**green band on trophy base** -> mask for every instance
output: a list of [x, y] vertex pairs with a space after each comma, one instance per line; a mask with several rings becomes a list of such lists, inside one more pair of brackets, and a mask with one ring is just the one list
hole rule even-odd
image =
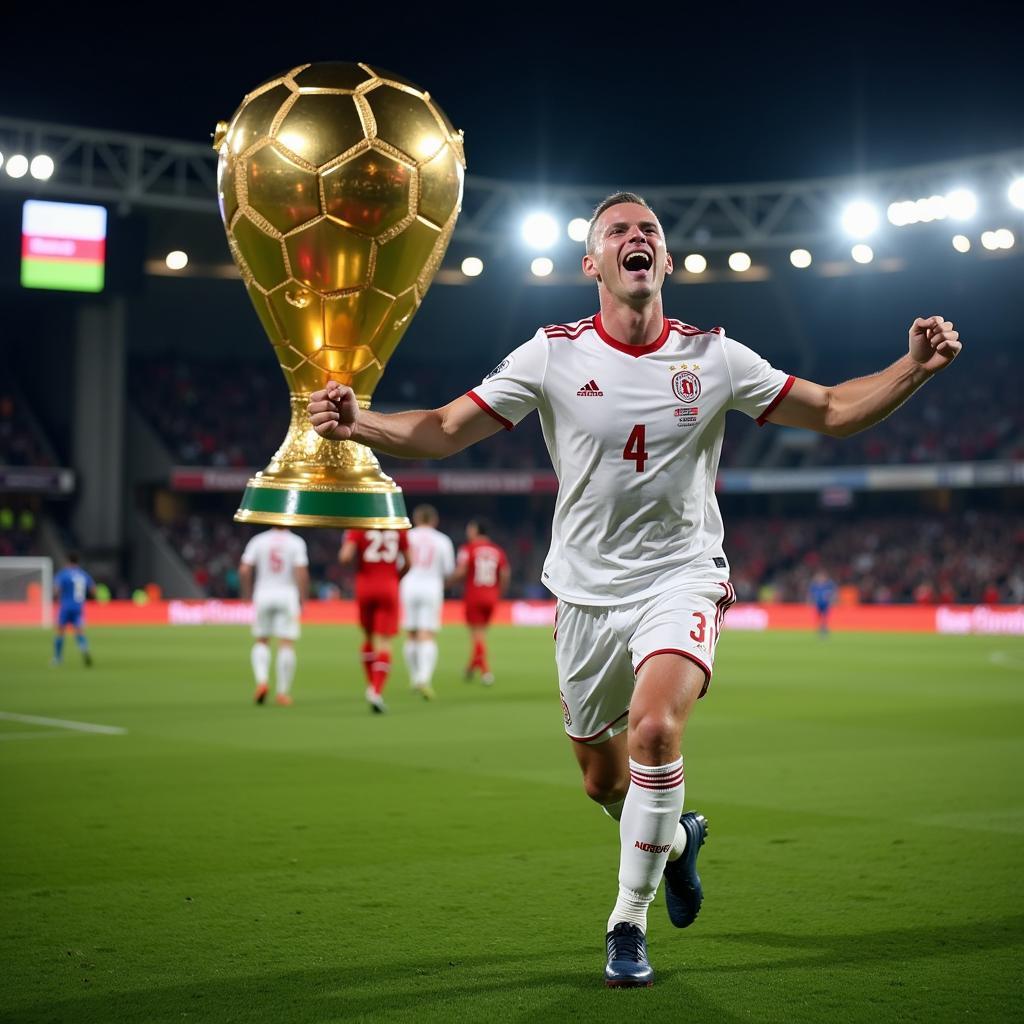
[[359, 493], [332, 491], [310, 491], [261, 486], [255, 481], [250, 481], [243, 496], [241, 504], [234, 517], [235, 521], [279, 526], [396, 529], [406, 529], [410, 527], [402, 491]]

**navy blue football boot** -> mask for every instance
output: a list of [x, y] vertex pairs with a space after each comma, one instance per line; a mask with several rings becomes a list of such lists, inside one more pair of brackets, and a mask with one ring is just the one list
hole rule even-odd
[[645, 934], [637, 925], [627, 922], [619, 922], [606, 936], [608, 958], [605, 970], [605, 986], [610, 987], [648, 987], [653, 985], [654, 973], [647, 956]]
[[679, 820], [687, 834], [686, 846], [682, 855], [674, 861], [668, 862], [664, 872], [666, 905], [671, 923], [680, 929], [689, 926], [696, 918], [701, 907], [703, 896], [701, 881], [696, 869], [697, 857], [708, 833], [708, 825], [704, 816], [693, 812], [685, 812]]

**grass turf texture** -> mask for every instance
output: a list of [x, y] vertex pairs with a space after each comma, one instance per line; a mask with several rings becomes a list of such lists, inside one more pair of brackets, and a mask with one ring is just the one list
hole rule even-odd
[[42, 631], [0, 632], [0, 710], [123, 727], [125, 735], [94, 735], [0, 720], [1, 1021], [152, 1022], [614, 1020], [639, 1012], [664, 1021], [1009, 1021], [1022, 1019], [1024, 812], [1024, 642], [1011, 639], [730, 633], [721, 646], [716, 682], [694, 716], [686, 742], [687, 805], [708, 814], [712, 833], [700, 861], [707, 896], [700, 919], [684, 933], [669, 926], [660, 895], [650, 914], [650, 951], [659, 980], [651, 990], [609, 991], [601, 986], [605, 919], [615, 896], [616, 827], [583, 797], [562, 724], [547, 630], [492, 630], [496, 687], [461, 682], [467, 640], [462, 629], [443, 633], [435, 704], [411, 695], [400, 663], [388, 688], [391, 715], [372, 717], [363, 701], [356, 635], [350, 628], [307, 628], [300, 644], [294, 708], [252, 707], [246, 630], [211, 628], [91, 630], [96, 667], [86, 671], [70, 638], [62, 668], [49, 668], [50, 640]]

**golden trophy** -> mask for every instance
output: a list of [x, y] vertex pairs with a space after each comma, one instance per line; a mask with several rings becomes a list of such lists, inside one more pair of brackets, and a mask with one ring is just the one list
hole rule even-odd
[[248, 93], [230, 121], [217, 124], [213, 144], [218, 153], [218, 199], [230, 250], [261, 322], [269, 337], [290, 390], [291, 418], [288, 434], [267, 467], [250, 479], [234, 520], [275, 525], [387, 528], [408, 528], [403, 495], [364, 445], [323, 440], [310, 426], [306, 411], [309, 395], [331, 378], [351, 386], [364, 409], [443, 259], [461, 206], [465, 165], [462, 138], [427, 92], [396, 75], [361, 64], [332, 62], [302, 65], [268, 81]]

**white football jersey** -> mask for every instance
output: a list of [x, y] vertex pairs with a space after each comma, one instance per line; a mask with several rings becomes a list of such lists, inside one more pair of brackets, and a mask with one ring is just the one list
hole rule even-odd
[[417, 526], [409, 530], [407, 535], [410, 567], [400, 583], [403, 589], [424, 587], [433, 588], [443, 591], [444, 580], [453, 572], [455, 565], [455, 556], [453, 544], [447, 535], [429, 526]]
[[468, 395], [509, 429], [536, 408], [559, 484], [552, 527], [552, 540], [542, 575], [543, 583], [559, 598], [575, 604], [608, 605], [645, 599], [671, 587], [681, 571], [691, 572], [705, 563], [711, 572], [724, 568], [723, 525], [714, 490], [727, 410], [736, 408], [762, 423], [791, 387], [794, 378], [778, 370], [747, 347], [725, 336], [722, 327], [707, 331], [668, 319], [658, 339], [644, 346], [627, 346], [608, 335], [598, 315], [572, 324], [545, 327], [507, 357]]
[[253, 599], [257, 602], [266, 596], [277, 595], [283, 592], [297, 593], [294, 568], [309, 565], [306, 542], [302, 538], [286, 529], [272, 529], [253, 536], [248, 542], [242, 556], [242, 563], [255, 567], [256, 578]]

